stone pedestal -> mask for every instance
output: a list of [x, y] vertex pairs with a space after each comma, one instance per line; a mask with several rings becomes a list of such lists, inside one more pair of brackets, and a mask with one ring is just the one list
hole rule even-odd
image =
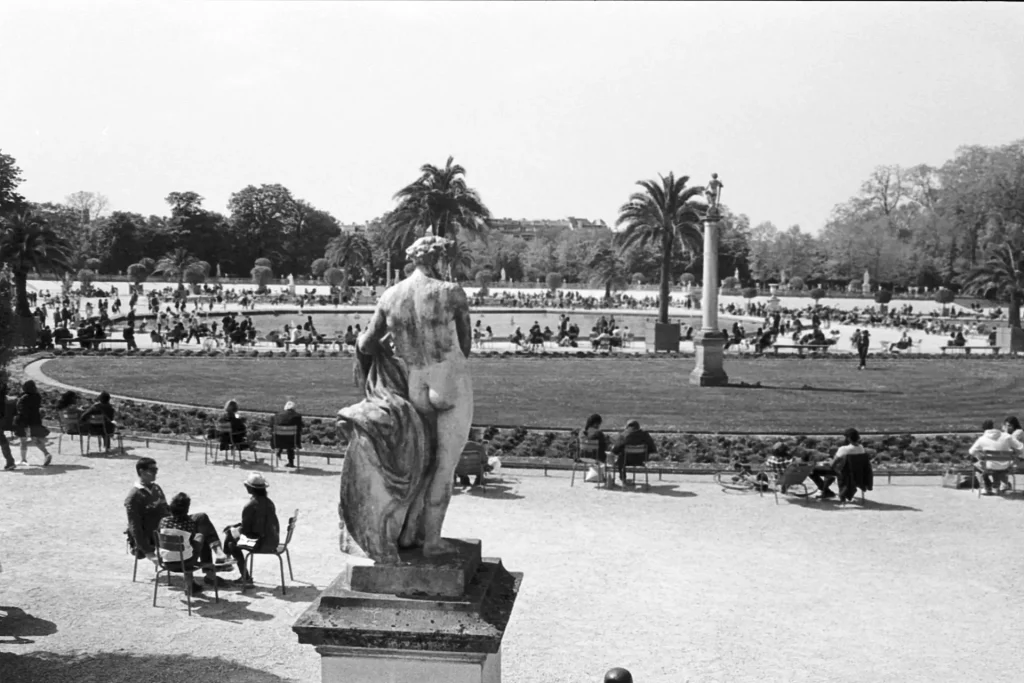
[[679, 323], [664, 323], [656, 322], [654, 326], [654, 347], [655, 351], [667, 351], [678, 352], [679, 348], [681, 335]]
[[499, 559], [482, 557], [480, 541], [454, 541], [457, 551], [447, 556], [424, 558], [419, 550], [401, 552], [401, 563], [392, 566], [360, 565], [350, 566], [331, 583], [293, 625], [300, 643], [313, 644], [322, 658], [322, 683], [386, 681], [390, 683], [427, 683], [434, 680], [456, 683], [499, 683], [501, 679], [500, 654], [503, 635], [517, 596], [523, 574], [507, 572]]
[[725, 336], [718, 330], [702, 330], [695, 340], [696, 361], [695, 366], [690, 375], [690, 384], [704, 386], [723, 386], [728, 384], [728, 377], [723, 367], [724, 346], [726, 341]]

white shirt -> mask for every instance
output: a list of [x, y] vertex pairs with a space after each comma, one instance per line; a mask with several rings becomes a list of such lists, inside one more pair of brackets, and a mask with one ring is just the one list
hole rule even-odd
[[[978, 456], [984, 451], [1011, 452], [1019, 456], [1024, 452], [1024, 445], [1011, 435], [996, 429], [988, 429], [976, 441], [969, 450], [970, 455]], [[988, 462], [984, 465], [986, 470], [1005, 471], [1011, 466], [1009, 462]]]

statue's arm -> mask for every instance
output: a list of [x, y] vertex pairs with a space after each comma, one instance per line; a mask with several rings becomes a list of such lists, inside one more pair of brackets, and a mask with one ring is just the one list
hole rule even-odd
[[455, 291], [453, 298], [455, 323], [460, 347], [465, 357], [469, 358], [472, 348], [472, 334], [468, 300], [463, 289], [459, 286]]
[[364, 354], [372, 354], [376, 348], [379, 341], [387, 332], [387, 320], [382, 300], [378, 305], [366, 328], [359, 336], [357, 340], [357, 350]]

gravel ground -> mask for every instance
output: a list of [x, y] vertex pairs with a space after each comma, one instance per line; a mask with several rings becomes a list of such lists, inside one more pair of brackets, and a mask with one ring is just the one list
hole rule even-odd
[[[703, 478], [657, 482], [650, 493], [596, 490], [592, 485], [569, 487], [568, 477], [504, 471], [502, 482], [485, 493], [457, 493], [446, 524], [446, 535], [482, 538], [485, 556], [501, 556], [507, 568], [526, 575], [504, 642], [503, 675], [509, 683], [594, 683], [611, 666], [629, 667], [638, 683], [693, 681], [1021, 681], [1019, 656], [1005, 651], [1024, 611], [1024, 580], [1019, 572], [1019, 522], [1023, 497], [985, 498], [908, 480], [878, 486], [865, 507], [816, 502], [775, 504], [770, 497], [724, 493]], [[109, 458], [63, 454], [47, 469], [34, 466], [0, 474], [3, 501], [0, 517], [0, 683], [118, 682], [267, 683], [319, 681], [319, 657], [311, 646], [299, 646], [290, 625], [343, 566], [336, 542], [337, 466], [312, 462], [301, 472], [268, 474], [282, 522], [295, 507], [303, 510], [293, 544], [294, 581], [285, 597], [275, 585], [278, 569], [271, 558], [257, 559], [255, 591], [222, 590], [220, 604], [198, 597], [194, 616], [188, 617], [180, 590], [161, 587], [157, 608], [152, 607], [151, 572], [140, 564], [140, 582], [131, 583], [132, 561], [124, 552], [122, 501], [134, 478], [133, 458], [150, 454], [160, 462], [160, 482], [169, 496], [184, 489], [193, 497], [193, 511], [207, 511], [218, 528], [236, 521], [244, 501], [245, 468], [205, 465], [194, 453], [187, 463], [181, 450], [128, 443], [130, 455]]]

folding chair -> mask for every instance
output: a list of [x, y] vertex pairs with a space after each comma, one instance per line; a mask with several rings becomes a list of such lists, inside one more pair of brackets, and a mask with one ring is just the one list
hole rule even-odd
[[[779, 495], [785, 488], [785, 493], [791, 493], [796, 496], [806, 498], [811, 494], [804, 482], [813, 473], [814, 467], [813, 463], [792, 461], [781, 474], [769, 469], [762, 469], [774, 495], [776, 504], [779, 505]], [[764, 493], [762, 489], [761, 496]]]
[[[197, 563], [189, 566], [190, 561], [184, 560], [184, 550], [189, 541], [183, 533], [176, 530], [155, 531], [154, 538], [156, 549], [157, 565], [154, 583], [154, 593], [153, 606], [157, 607], [157, 597], [161, 573], [167, 575], [167, 585], [170, 586], [171, 573], [179, 573], [183, 575], [188, 606], [188, 612], [191, 617], [192, 610], [192, 594], [193, 574], [196, 569], [202, 569], [207, 566]], [[162, 552], [177, 554], [177, 560], [164, 560]], [[215, 602], [219, 602], [219, 593], [216, 582], [214, 582]]]
[[91, 438], [96, 437], [98, 443], [104, 443], [104, 438], [117, 437], [119, 450], [123, 453], [123, 440], [121, 435], [116, 428], [108, 423], [105, 416], [101, 414], [94, 414], [89, 417], [87, 422], [81, 427], [85, 434], [85, 443], [84, 452], [90, 452]]
[[486, 452], [481, 444], [471, 441], [467, 441], [460, 458], [460, 460], [454, 472], [454, 477], [471, 476], [475, 476], [483, 489], [486, 493], [485, 467], [487, 460]]
[[[217, 437], [216, 449], [213, 451], [215, 464], [220, 450], [226, 450], [225, 459], [231, 458], [233, 466], [238, 464], [241, 459], [242, 446], [247, 446], [252, 451], [254, 458], [254, 464], [257, 460], [257, 455], [253, 445], [237, 438], [232, 429], [230, 421], [217, 422], [216, 429]], [[222, 449], [223, 437], [227, 435], [227, 441], [228, 445], [227, 449]]]
[[284, 573], [284, 563], [281, 556], [286, 557], [289, 571], [289, 577], [294, 580], [288, 547], [291, 541], [296, 523], [299, 517], [299, 510], [296, 509], [293, 516], [288, 520], [285, 541], [272, 550], [255, 550], [255, 546], [251, 544], [239, 544], [237, 548], [247, 554], [243, 560], [247, 562], [249, 576], [253, 577], [253, 559], [255, 555], [275, 555], [279, 561], [281, 576], [282, 595], [286, 595], [286, 587]]
[[272, 433], [271, 448], [273, 452], [271, 455], [271, 469], [275, 470], [275, 461], [278, 457], [279, 449], [276, 442], [277, 438], [282, 437], [291, 439], [295, 451], [296, 467], [297, 470], [301, 469], [301, 457], [297, 446], [298, 426], [293, 425], [291, 426], [272, 424]]
[[73, 439], [76, 435], [79, 440], [80, 450], [80, 454], [84, 456], [83, 433], [82, 435], [83, 428], [77, 416], [67, 416], [61, 413], [60, 420], [61, 433], [58, 436], [57, 449], [57, 453], [61, 454], [62, 439], [64, 435], [68, 435]]
[[650, 489], [649, 478], [649, 471], [647, 467], [648, 449], [646, 445], [625, 445], [622, 456], [625, 462], [624, 473], [628, 475], [629, 470], [633, 469], [633, 485], [636, 486], [636, 479], [637, 469], [642, 468], [645, 474], [645, 485], [648, 491]]
[[[975, 457], [979, 460], [974, 466], [971, 481], [972, 492], [976, 482], [978, 486], [978, 497], [980, 498], [984, 489], [984, 474], [990, 472], [1001, 472], [1007, 475], [1012, 491], [1016, 491], [1016, 483], [1015, 476], [1018, 459], [1015, 453], [1008, 451], [997, 451], [985, 450]], [[1006, 464], [1005, 470], [987, 468], [989, 463]]]
[[600, 442], [596, 439], [580, 439], [578, 443], [578, 452], [573, 461], [571, 484], [573, 488], [576, 471], [580, 467], [585, 469], [592, 466], [599, 468], [601, 464], [599, 460], [600, 448]]

